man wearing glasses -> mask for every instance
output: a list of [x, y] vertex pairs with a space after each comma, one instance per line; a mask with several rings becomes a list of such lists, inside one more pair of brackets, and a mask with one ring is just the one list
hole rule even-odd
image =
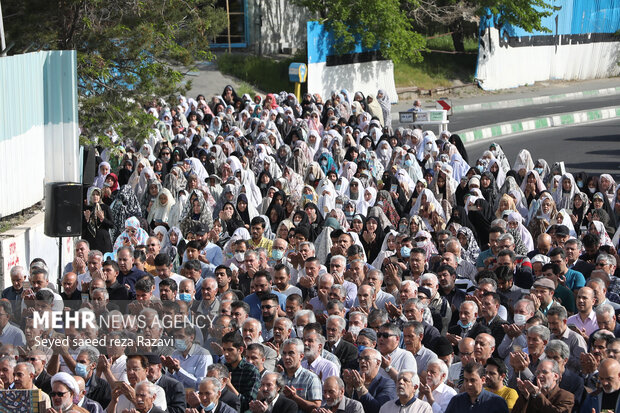
[[359, 370], [344, 370], [343, 377], [346, 393], [353, 399], [362, 403], [365, 413], [374, 413], [378, 412], [381, 406], [391, 400], [396, 399], [396, 386], [394, 381], [390, 378], [384, 377], [378, 373], [381, 368], [382, 356], [380, 352], [374, 349], [366, 349], [360, 354], [359, 361]]
[[81, 413], [89, 413], [87, 410], [74, 404], [73, 401], [74, 397], [79, 396], [79, 386], [73, 377], [67, 373], [61, 372], [54, 375], [51, 380], [52, 387], [52, 391], [50, 394], [52, 405], [52, 410], [58, 412], [74, 411]]
[[8, 344], [15, 346], [24, 346], [26, 342], [25, 336], [21, 329], [9, 322], [12, 316], [12, 304], [7, 300], [0, 300], [0, 341], [3, 345]]
[[406, 370], [417, 371], [417, 364], [415, 358], [409, 351], [399, 348], [401, 332], [398, 326], [393, 323], [387, 323], [381, 326], [377, 335], [378, 338], [377, 347], [383, 356], [381, 366], [382, 368], [379, 374], [387, 378], [391, 378], [396, 382], [398, 376], [398, 372]]

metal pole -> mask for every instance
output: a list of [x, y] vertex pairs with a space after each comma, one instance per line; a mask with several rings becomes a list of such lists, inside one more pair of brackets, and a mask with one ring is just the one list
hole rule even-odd
[[58, 294], [62, 293], [61, 292], [62, 282], [62, 237], [57, 238], [59, 242], [58, 249], [58, 278], [57, 283], [58, 281], [57, 290]]
[[226, 0], [227, 20], [227, 24], [228, 28], [227, 32], [228, 36], [228, 52], [231, 53], [231, 38], [230, 21], [230, 17], [229, 0]]
[[0, 56], [6, 56], [6, 42], [4, 29], [3, 22], [2, 7], [0, 2]]

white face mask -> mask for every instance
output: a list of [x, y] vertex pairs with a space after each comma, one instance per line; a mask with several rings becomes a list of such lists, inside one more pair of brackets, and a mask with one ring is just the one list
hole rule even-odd
[[234, 254], [234, 258], [239, 262], [243, 262], [244, 261], [245, 253], [239, 252]]
[[514, 318], [514, 323], [518, 326], [524, 326], [527, 320], [527, 316], [526, 315], [518, 314], [514, 314], [513, 320]]
[[418, 241], [416, 244], [417, 247], [420, 248], [424, 248], [425, 244], [425, 241]]

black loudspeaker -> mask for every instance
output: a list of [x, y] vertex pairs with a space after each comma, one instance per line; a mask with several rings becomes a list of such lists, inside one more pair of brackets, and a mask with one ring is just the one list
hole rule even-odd
[[46, 184], [45, 192], [46, 204], [44, 227], [44, 234], [50, 237], [60, 237], [81, 236], [82, 230], [82, 184], [69, 182], [56, 182]]
[[94, 146], [84, 147], [83, 164], [83, 170], [82, 181], [86, 188], [91, 187], [97, 174], [97, 167], [95, 153], [96, 150]]

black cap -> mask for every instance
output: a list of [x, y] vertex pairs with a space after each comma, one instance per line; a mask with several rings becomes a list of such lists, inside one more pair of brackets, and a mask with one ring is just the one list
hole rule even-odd
[[199, 222], [195, 224], [194, 224], [191, 232], [195, 233], [197, 235], [203, 235], [207, 233], [208, 232], [208, 228], [206, 224], [204, 223]]
[[161, 364], [161, 359], [159, 355], [152, 353], [148, 353], [144, 355], [147, 358], [149, 365], [154, 365]]
[[363, 336], [367, 338], [373, 342], [377, 342], [377, 335], [375, 331], [375, 330], [368, 328], [364, 328], [359, 332], [358, 337], [361, 336]]
[[570, 234], [569, 228], [565, 225], [558, 225], [556, 228], [555, 235], [558, 236], [569, 236]]
[[418, 287], [418, 294], [421, 293], [427, 296], [427, 298], [431, 298], [432, 296], [431, 292], [428, 288], [424, 287]]
[[442, 336], [438, 338], [437, 338], [435, 342], [435, 351], [437, 356], [439, 357], [443, 357], [448, 355], [453, 354], [453, 347], [449, 340], [446, 337]]

